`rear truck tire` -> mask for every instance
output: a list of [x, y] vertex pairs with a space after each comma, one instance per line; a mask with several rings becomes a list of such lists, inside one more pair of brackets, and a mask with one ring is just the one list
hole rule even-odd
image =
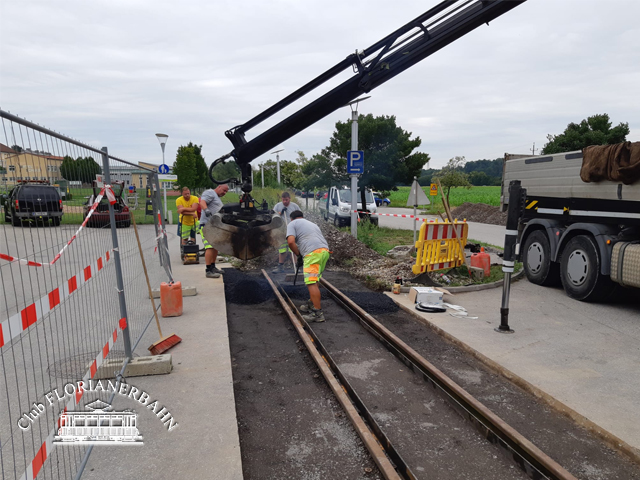
[[551, 286], [559, 284], [560, 277], [559, 272], [560, 268], [558, 263], [551, 261], [551, 251], [549, 239], [544, 231], [536, 230], [529, 235], [524, 243], [523, 254], [523, 263], [526, 276], [531, 283], [543, 286]]
[[340, 228], [341, 226], [341, 222], [337, 214], [335, 214], [334, 217], [334, 222], [333, 222], [335, 227]]
[[597, 245], [593, 237], [586, 235], [578, 235], [570, 240], [562, 251], [562, 257], [560, 265], [561, 278], [563, 287], [567, 295], [574, 299], [587, 302], [595, 302], [604, 300], [611, 294], [615, 286], [610, 277], [600, 273], [601, 259]]
[[373, 225], [377, 227], [379, 219], [376, 217], [370, 216], [370, 221], [372, 224]]
[[116, 224], [116, 228], [129, 228], [131, 223], [131, 221], [129, 220], [126, 220], [122, 221], [117, 221]]
[[59, 226], [61, 222], [61, 218], [59, 217], [54, 217], [50, 220], [52, 220], [52, 225], [55, 226]]
[[22, 224], [22, 223], [21, 219], [14, 214], [11, 218], [12, 224], [15, 227], [21, 226]]

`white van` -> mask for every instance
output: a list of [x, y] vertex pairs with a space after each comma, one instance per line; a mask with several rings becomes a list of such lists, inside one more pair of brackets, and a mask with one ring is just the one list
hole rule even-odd
[[[321, 200], [319, 206], [324, 219], [328, 221], [333, 221], [334, 225], [340, 227], [350, 225], [351, 219], [351, 190], [348, 188], [342, 188], [332, 187], [328, 192], [326, 200]], [[368, 188], [365, 192], [366, 208], [369, 213], [377, 213], [377, 207], [372, 193]], [[357, 210], [362, 212], [361, 194], [360, 190], [357, 191]], [[373, 215], [369, 217], [373, 225], [378, 225], [378, 217]], [[361, 219], [364, 215], [360, 213]]]

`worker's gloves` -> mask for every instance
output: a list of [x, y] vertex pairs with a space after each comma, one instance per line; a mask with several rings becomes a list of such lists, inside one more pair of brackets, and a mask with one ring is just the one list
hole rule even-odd
[[205, 210], [205, 215], [207, 218], [207, 220], [210, 216], [211, 218], [212, 212], [208, 210], [207, 210]]
[[304, 258], [302, 255], [298, 255], [297, 257], [296, 266], [298, 270], [303, 267]]
[[282, 211], [282, 213], [283, 215], [286, 211], [287, 213], [287, 207], [284, 207]]

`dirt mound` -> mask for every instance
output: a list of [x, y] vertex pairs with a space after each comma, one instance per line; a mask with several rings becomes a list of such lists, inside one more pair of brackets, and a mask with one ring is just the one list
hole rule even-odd
[[481, 203], [464, 203], [451, 211], [454, 218], [465, 219], [470, 222], [474, 222], [506, 226], [507, 213], [500, 212], [500, 208]]
[[[396, 277], [408, 278], [413, 277], [411, 270], [411, 260], [395, 260], [381, 255], [361, 242], [353, 238], [349, 232], [337, 229], [330, 223], [323, 220], [320, 215], [305, 211], [304, 218], [317, 224], [320, 228], [329, 245], [329, 249], [332, 253], [327, 266], [328, 270], [342, 270], [347, 271], [357, 278], [363, 281], [372, 289], [379, 290], [390, 287]], [[271, 268], [276, 266], [278, 255], [277, 250], [273, 249], [260, 257], [244, 262], [232, 259], [232, 263], [241, 270], [258, 270], [264, 267], [269, 273]], [[261, 285], [253, 285], [256, 290], [248, 301], [255, 302], [262, 300]], [[294, 290], [292, 298], [309, 298]], [[288, 258], [286, 265], [288, 272], [293, 272], [293, 266]], [[237, 301], [243, 303], [249, 303], [238, 297]], [[306, 291], [306, 287], [302, 287], [302, 292]], [[229, 280], [225, 276], [225, 283]], [[243, 285], [244, 289], [250, 285]]]

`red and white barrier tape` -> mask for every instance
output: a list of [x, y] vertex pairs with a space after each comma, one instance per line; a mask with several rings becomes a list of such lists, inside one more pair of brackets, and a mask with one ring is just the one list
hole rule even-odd
[[49, 267], [56, 263], [68, 247], [73, 242], [84, 227], [102, 199], [105, 193], [111, 205], [116, 204], [116, 199], [113, 191], [110, 185], [106, 185], [101, 190], [92, 206], [91, 207], [85, 219], [79, 228], [67, 243], [51, 262], [47, 263], [41, 263], [15, 257], [0, 253], [0, 259], [8, 261], [12, 263], [18, 263], [22, 265], [41, 267]]
[[398, 214], [375, 213], [374, 213], [362, 211], [356, 211], [358, 210], [354, 211], [352, 211], [357, 213], [373, 215], [380, 216], [397, 217], [402, 218], [414, 218], [419, 221], [426, 222], [434, 222], [434, 223], [438, 222], [438, 219], [433, 219], [423, 218], [416, 216], [412, 215]]
[[89, 281], [94, 275], [105, 267], [105, 263], [109, 261], [111, 257], [111, 251], [107, 251], [104, 257], [100, 257], [94, 262], [83, 269], [81, 273], [74, 275], [61, 285], [26, 307], [6, 320], [0, 323], [0, 348], [26, 330], [32, 325], [47, 315], [57, 306], [74, 292], [81, 286]]
[[[32, 480], [36, 478], [45, 462], [50, 455], [54, 446], [53, 441], [57, 431], [62, 425], [59, 416], [56, 424], [44, 441], [32, 461], [30, 462], [20, 480]], [[112, 333], [109, 339], [91, 365], [81, 380], [86, 383], [95, 376], [98, 368], [102, 365], [108, 354], [115, 344], [119, 333], [126, 327], [127, 323], [126, 318], [120, 319], [116, 328]], [[84, 390], [78, 390], [64, 407], [63, 413], [77, 406], [84, 393]]]

